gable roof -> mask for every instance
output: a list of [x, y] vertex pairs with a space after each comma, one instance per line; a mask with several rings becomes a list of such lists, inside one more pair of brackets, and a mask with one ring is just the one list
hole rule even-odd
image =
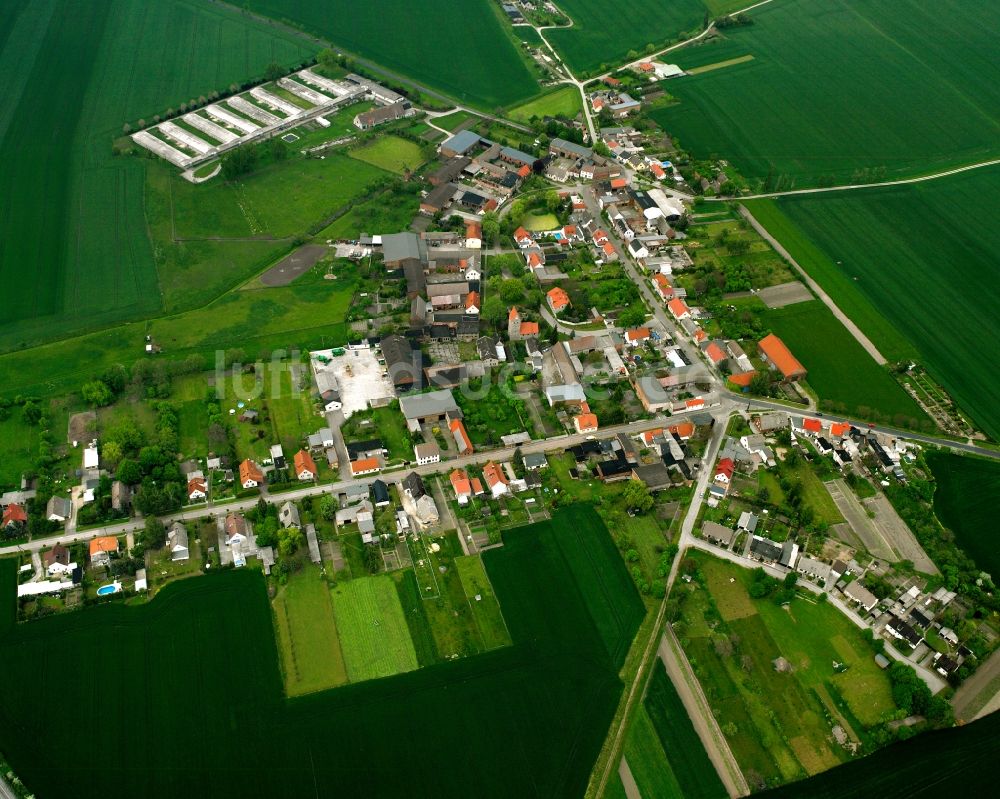
[[773, 334], [770, 334], [759, 342], [758, 346], [763, 355], [786, 377], [804, 374], [806, 370], [802, 364], [798, 361], [780, 338]]
[[315, 462], [310, 453], [304, 450], [300, 450], [294, 454], [293, 460], [296, 475], [300, 475], [304, 472], [308, 472], [314, 475], [318, 474]]
[[257, 464], [247, 458], [239, 465], [239, 471], [241, 484], [251, 481], [259, 483], [264, 481], [264, 476]]
[[735, 465], [734, 461], [730, 458], [724, 458], [718, 461], [715, 474], [717, 475], [725, 475], [728, 479], [733, 476]]
[[642, 341], [650, 338], [651, 333], [649, 327], [639, 327], [641, 328], [636, 328], [626, 331], [626, 339], [629, 341]]
[[568, 294], [561, 287], [554, 287], [548, 291], [546, 295], [551, 305], [555, 308], [564, 308], [570, 304], [570, 299]]
[[684, 301], [679, 298], [675, 298], [668, 303], [668, 307], [672, 314], [679, 317], [685, 314], [689, 314], [690, 310]]
[[452, 419], [449, 426], [450, 431], [454, 437], [457, 444], [462, 452], [473, 450], [473, 446], [463, 423], [460, 419]]
[[501, 467], [497, 463], [490, 461], [483, 469], [483, 475], [488, 486], [492, 489], [494, 485], [501, 483], [505, 485], [509, 482], [505, 476]]
[[820, 419], [812, 418], [805, 418], [803, 421], [803, 429], [810, 432], [822, 432], [823, 428], [823, 424]]
[[366, 458], [352, 461], [350, 465], [352, 474], [357, 474], [363, 472], [371, 471], [379, 469], [379, 462], [377, 458]]
[[718, 345], [713, 340], [705, 347], [705, 352], [712, 362], [716, 364], [720, 363], [726, 359], [726, 355]]
[[464, 470], [456, 469], [450, 473], [449, 478], [456, 495], [471, 495], [472, 491], [472, 487], [467, 474]]

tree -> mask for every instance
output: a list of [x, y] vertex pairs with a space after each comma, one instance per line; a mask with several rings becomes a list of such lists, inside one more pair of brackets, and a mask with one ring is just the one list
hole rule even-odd
[[[135, 485], [140, 482], [142, 475], [138, 464], [133, 460], [125, 458], [119, 463], [116, 475], [117, 479], [126, 485]], [[105, 453], [110, 445], [118, 446], [113, 442], [109, 442], [105, 444]]]
[[301, 531], [297, 528], [286, 528], [278, 531], [277, 535], [278, 541], [278, 549], [281, 557], [288, 557], [295, 553], [298, 548], [304, 543], [304, 537]]
[[106, 443], [101, 454], [101, 457], [109, 468], [114, 469], [122, 459], [123, 455], [120, 445], [116, 442], [112, 441]]
[[319, 505], [319, 511], [322, 517], [326, 520], [331, 521], [336, 517], [337, 505], [332, 495], [326, 493], [321, 499]]
[[81, 388], [81, 395], [84, 402], [94, 407], [103, 407], [109, 405], [113, 398], [112, 392], [105, 383], [99, 380], [95, 380], [85, 383]]
[[265, 78], [270, 81], [274, 81], [284, 76], [285, 70], [279, 63], [271, 61], [265, 69]]
[[626, 485], [622, 495], [627, 509], [641, 513], [645, 513], [653, 507], [654, 501], [652, 495], [647, 487], [642, 481], [635, 479], [630, 479]]
[[482, 230], [485, 243], [489, 246], [494, 246], [499, 239], [500, 233], [500, 223], [498, 213], [491, 211], [483, 215], [482, 222]]
[[31, 426], [35, 426], [39, 424], [42, 416], [42, 411], [34, 401], [29, 400], [24, 403], [22, 410], [22, 417], [25, 423]]
[[146, 519], [144, 529], [144, 542], [147, 548], [156, 549], [162, 548], [166, 542], [166, 528], [160, 520], [154, 517]]
[[336, 52], [330, 48], [326, 48], [317, 55], [317, 62], [322, 69], [331, 70], [335, 70], [338, 65], [338, 57]]
[[483, 304], [480, 316], [488, 323], [495, 327], [506, 317], [506, 313], [504, 305], [500, 297], [494, 294], [488, 296]]

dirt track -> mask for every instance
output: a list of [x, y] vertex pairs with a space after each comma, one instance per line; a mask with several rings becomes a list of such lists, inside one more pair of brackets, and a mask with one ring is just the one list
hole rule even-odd
[[711, 760], [731, 798], [749, 795], [749, 787], [728, 745], [697, 680], [669, 625], [659, 644], [658, 653]]

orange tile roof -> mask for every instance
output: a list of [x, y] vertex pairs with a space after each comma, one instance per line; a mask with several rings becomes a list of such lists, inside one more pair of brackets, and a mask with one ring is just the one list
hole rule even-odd
[[564, 308], [570, 304], [570, 299], [567, 293], [561, 287], [554, 287], [547, 292], [548, 299], [553, 308], [558, 309]]
[[621, 81], [613, 77], [607, 76], [609, 77], [604, 78], [604, 82], [608, 85], [612, 86], [616, 86], [621, 85]]
[[455, 469], [449, 475], [450, 480], [456, 495], [469, 495], [473, 491], [468, 476], [463, 470]]
[[501, 467], [493, 462], [489, 462], [483, 469], [483, 475], [488, 486], [492, 489], [494, 485], [501, 483], [506, 485], [509, 482], [506, 478]]
[[493, 211], [498, 207], [498, 203], [496, 199], [491, 198], [483, 205], [484, 211]]
[[841, 437], [845, 435], [850, 431], [851, 425], [845, 422], [843, 423], [831, 423], [830, 430], [830, 436]]
[[713, 363], [717, 364], [726, 359], [726, 355], [718, 345], [714, 342], [710, 342], [705, 349], [705, 352]]
[[609, 241], [605, 241], [602, 245], [602, 248], [605, 254], [611, 256], [616, 255], [616, 252], [613, 246]]
[[479, 293], [474, 291], [473, 291], [468, 294], [466, 298], [465, 305], [466, 310], [472, 309], [473, 307], [478, 308], [479, 306]]
[[461, 419], [453, 419], [450, 423], [449, 428], [453, 435], [457, 433], [461, 436], [463, 444], [463, 453], [473, 452], [473, 446]]
[[629, 341], [639, 341], [647, 339], [651, 336], [649, 327], [639, 327], [641, 328], [636, 328], [626, 331], [626, 339]]
[[575, 236], [577, 233], [577, 229], [575, 225], [566, 225], [563, 229], [564, 235], [569, 236]]
[[740, 387], [748, 387], [756, 374], [756, 370], [751, 370], [749, 371], [730, 375], [728, 379], [733, 384]]
[[89, 552], [91, 557], [103, 552], [117, 552], [119, 548], [119, 544], [117, 538], [110, 536], [103, 536], [92, 539], [89, 544]]
[[686, 408], [695, 408], [704, 406], [705, 402], [703, 398], [699, 397], [697, 398], [689, 399], [685, 401]]
[[652, 63], [648, 62], [643, 62], [639, 64], [639, 69], [644, 72], [648, 72], [653, 71], [654, 68]]
[[627, 178], [615, 178], [610, 181], [611, 188], [625, 188], [628, 184]]
[[482, 238], [482, 229], [480, 223], [473, 221], [469, 221], [466, 226], [466, 238]]
[[508, 321], [513, 321], [519, 318], [519, 313], [516, 307], [512, 307], [509, 312]]
[[707, 335], [703, 329], [699, 327], [695, 331], [693, 337], [696, 342], [700, 343], [706, 339]]
[[5, 527], [10, 524], [27, 522], [27, 514], [23, 506], [15, 503], [11, 503], [5, 508], [0, 526]]
[[689, 314], [690, 310], [684, 301], [678, 298], [671, 300], [668, 304], [668, 308], [675, 317], [679, 317], [685, 314]]
[[189, 497], [196, 492], [207, 493], [207, 484], [205, 478], [194, 478], [188, 481], [188, 493]]
[[807, 418], [803, 420], [803, 429], [804, 429], [810, 432], [821, 432], [823, 429], [823, 424], [821, 420], [812, 418]]
[[761, 352], [786, 378], [804, 375], [807, 371], [804, 367], [792, 354], [783, 341], [774, 334], [770, 334], [760, 341], [758, 345]]
[[595, 110], [600, 110], [604, 105], [604, 100], [600, 98], [596, 98], [593, 102], [593, 106]]
[[523, 165], [517, 172], [518, 176], [522, 178], [526, 177], [531, 174], [531, 168], [527, 165]]
[[379, 469], [379, 462], [377, 458], [368, 458], [364, 459], [361, 459], [351, 462], [351, 470], [352, 474], [357, 474], [377, 470]]
[[515, 240], [520, 241], [525, 238], [530, 239], [532, 238], [528, 231], [522, 226], [517, 228], [514, 233]]
[[724, 475], [728, 478], [732, 478], [735, 468], [735, 464], [733, 460], [729, 458], [723, 458], [718, 462], [715, 474], [717, 475]]
[[608, 240], [608, 234], [602, 229], [596, 229], [593, 234], [593, 239], [596, 243], [602, 240]]
[[529, 267], [530, 265], [532, 268], [543, 265], [542, 264], [539, 254], [536, 252], [530, 252], [528, 259]]
[[598, 429], [598, 419], [596, 415], [592, 413], [583, 413], [574, 417], [574, 425], [580, 433], [593, 431]]
[[654, 428], [656, 429], [649, 430], [642, 433], [641, 436], [645, 444], [650, 444], [654, 438], [663, 433], [663, 428]]
[[539, 326], [537, 322], [533, 322], [521, 321], [519, 331], [522, 336], [537, 336], [539, 333]]
[[666, 173], [660, 165], [654, 161], [650, 166], [651, 172], [658, 178], [664, 177]]
[[304, 450], [300, 450], [294, 456], [293, 461], [296, 475], [300, 475], [304, 472], [308, 472], [315, 476], [317, 473], [317, 468], [314, 460], [310, 454]]
[[264, 476], [258, 465], [251, 460], [247, 459], [240, 463], [239, 471], [241, 484], [244, 484], [249, 481], [260, 483], [264, 481]]
[[692, 422], [686, 421], [672, 426], [668, 428], [670, 432], [675, 434], [682, 439], [688, 439], [695, 431], [695, 426]]
[[471, 486], [473, 493], [477, 495], [483, 493], [483, 489], [481, 481], [477, 478], [471, 478]]

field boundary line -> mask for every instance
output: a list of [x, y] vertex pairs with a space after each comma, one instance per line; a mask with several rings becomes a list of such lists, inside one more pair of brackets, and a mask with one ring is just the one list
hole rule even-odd
[[936, 180], [987, 167], [1000, 165], [1000, 158], [974, 163], [927, 175], [881, 182], [860, 184], [852, 184], [824, 187], [816, 187], [733, 197], [704, 197], [705, 202], [726, 202], [761, 199], [773, 199], [782, 197], [880, 188], [916, 184]]
[[857, 341], [880, 366], [888, 363], [888, 359], [882, 354], [864, 332], [836, 304], [830, 296], [809, 274], [795, 259], [785, 247], [759, 222], [745, 205], [740, 204], [740, 213], [751, 225], [775, 250], [781, 257], [794, 267], [809, 287], [829, 309]]

